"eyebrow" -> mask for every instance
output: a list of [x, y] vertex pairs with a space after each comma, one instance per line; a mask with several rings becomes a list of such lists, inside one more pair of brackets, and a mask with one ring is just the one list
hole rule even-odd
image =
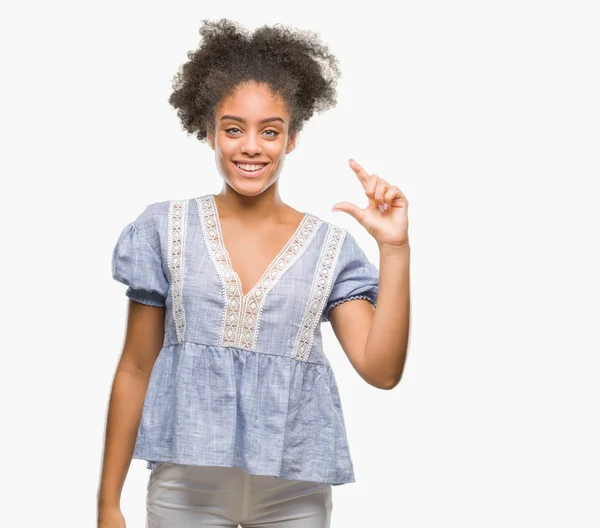
[[[225, 115], [221, 117], [221, 121], [227, 119], [229, 119], [243, 123], [247, 122], [242, 118], [237, 116], [231, 115]], [[261, 124], [269, 122], [280, 121], [285, 124], [285, 120], [280, 117], [269, 117], [271, 118], [267, 118], [260, 121]]]

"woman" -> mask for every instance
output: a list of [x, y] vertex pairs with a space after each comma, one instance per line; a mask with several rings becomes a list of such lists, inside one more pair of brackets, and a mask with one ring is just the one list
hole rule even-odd
[[158, 527], [216, 526], [318, 528], [330, 526], [332, 486], [355, 481], [337, 385], [322, 344], [320, 323], [328, 320], [354, 368], [368, 384], [389, 390], [399, 382], [404, 367], [409, 331], [409, 256], [407, 200], [397, 187], [349, 162], [370, 202], [365, 210], [344, 201], [333, 208], [351, 214], [377, 241], [380, 251], [379, 272], [346, 230], [283, 203], [277, 187], [286, 155], [293, 150], [299, 130], [314, 113], [334, 106], [338, 62], [312, 33], [265, 26], [251, 34], [229, 21], [205, 22], [200, 31], [204, 41], [176, 76], [170, 103], [176, 108], [185, 130], [211, 145], [224, 184], [220, 194], [152, 203], [120, 233], [113, 255], [113, 277], [128, 286], [126, 294], [131, 299], [125, 343], [112, 388], [99, 493], [99, 527], [125, 527], [119, 504], [121, 489], [132, 457], [147, 460], [150, 473], [147, 498], [147, 525]]

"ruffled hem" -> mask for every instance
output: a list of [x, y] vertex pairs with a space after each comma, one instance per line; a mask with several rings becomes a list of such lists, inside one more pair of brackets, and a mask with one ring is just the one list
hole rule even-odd
[[330, 305], [323, 313], [321, 318], [321, 322], [329, 322], [329, 315], [332, 309], [339, 305], [351, 300], [360, 299], [366, 300], [370, 302], [376, 308], [377, 301], [375, 297], [371, 294], [370, 295], [364, 294], [357, 294], [346, 298], [338, 300]]
[[147, 461], [147, 469], [153, 470], [154, 466], [161, 462], [167, 462], [177, 464], [201, 466], [234, 467], [242, 469], [248, 473], [254, 475], [272, 476], [278, 478], [286, 480], [300, 480], [314, 482], [327, 483], [336, 486], [355, 482], [355, 478], [353, 474], [349, 476], [330, 479], [325, 479], [320, 475], [312, 475], [304, 474], [279, 472], [278, 474], [268, 473], [261, 471], [255, 471], [244, 465], [238, 465], [231, 463], [208, 464], [182, 458], [159, 460], [147, 460], [147, 457], [134, 453], [133, 458]]
[[159, 307], [165, 307], [166, 303], [164, 299], [161, 295], [152, 292], [141, 290], [137, 290], [129, 286], [126, 291], [126, 296], [131, 299], [139, 303], [145, 304], [150, 306]]
[[168, 462], [192, 465], [239, 467], [252, 474], [273, 476], [291, 480], [304, 480], [338, 485], [354, 482], [354, 475], [337, 386], [330, 365], [299, 361], [289, 357], [250, 351], [242, 349], [184, 342], [180, 345], [171, 345], [163, 348], [152, 371], [133, 457], [153, 462]]

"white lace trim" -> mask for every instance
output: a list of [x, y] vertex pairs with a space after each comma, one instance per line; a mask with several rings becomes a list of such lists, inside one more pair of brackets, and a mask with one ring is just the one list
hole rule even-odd
[[255, 351], [257, 343], [263, 306], [268, 294], [283, 275], [300, 257], [312, 239], [322, 221], [316, 217], [306, 214], [292, 237], [269, 266], [255, 286], [245, 296], [243, 293], [240, 278], [233, 268], [227, 251], [224, 244], [224, 240], [218, 219], [218, 213], [213, 195], [207, 195], [197, 199], [200, 219], [211, 258], [220, 277], [223, 288], [224, 301], [220, 345], [240, 348]]
[[300, 330], [297, 337], [292, 358], [307, 362], [313, 345], [316, 327], [321, 322], [321, 317], [332, 288], [335, 269], [347, 231], [330, 223], [326, 240], [320, 258]]
[[172, 311], [178, 342], [182, 343], [184, 338], [186, 323], [182, 300], [183, 284], [183, 273], [185, 238], [185, 230], [187, 214], [187, 200], [177, 201], [172, 200], [169, 205], [168, 228], [167, 232], [168, 234], [168, 266], [171, 275]]
[[216, 215], [216, 211], [210, 195], [197, 198], [199, 216], [209, 253], [222, 283], [224, 300], [224, 308], [223, 312], [220, 342], [222, 346], [235, 346], [239, 323], [239, 315], [242, 303], [241, 290], [237, 283], [237, 278], [233, 272], [229, 258], [222, 243], [222, 236]]
[[294, 235], [274, 260], [257, 285], [248, 292], [242, 312], [242, 322], [240, 338], [237, 346], [251, 350], [256, 350], [261, 316], [265, 300], [268, 294], [283, 275], [300, 257], [308, 246], [319, 226], [320, 220], [310, 215], [306, 215], [299, 226]]

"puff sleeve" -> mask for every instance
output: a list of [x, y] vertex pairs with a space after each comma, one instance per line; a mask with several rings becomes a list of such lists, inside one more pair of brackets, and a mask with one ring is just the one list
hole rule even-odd
[[332, 289], [321, 318], [322, 323], [329, 321], [329, 312], [336, 306], [344, 302], [355, 299], [364, 299], [376, 306], [379, 289], [379, 271], [369, 260], [352, 235], [347, 231], [344, 240], [336, 266]]
[[135, 221], [126, 225], [119, 236], [112, 255], [112, 278], [128, 286], [126, 296], [135, 301], [152, 306], [162, 307], [166, 306], [166, 298], [168, 290], [168, 282], [163, 271], [161, 257], [151, 245]]

